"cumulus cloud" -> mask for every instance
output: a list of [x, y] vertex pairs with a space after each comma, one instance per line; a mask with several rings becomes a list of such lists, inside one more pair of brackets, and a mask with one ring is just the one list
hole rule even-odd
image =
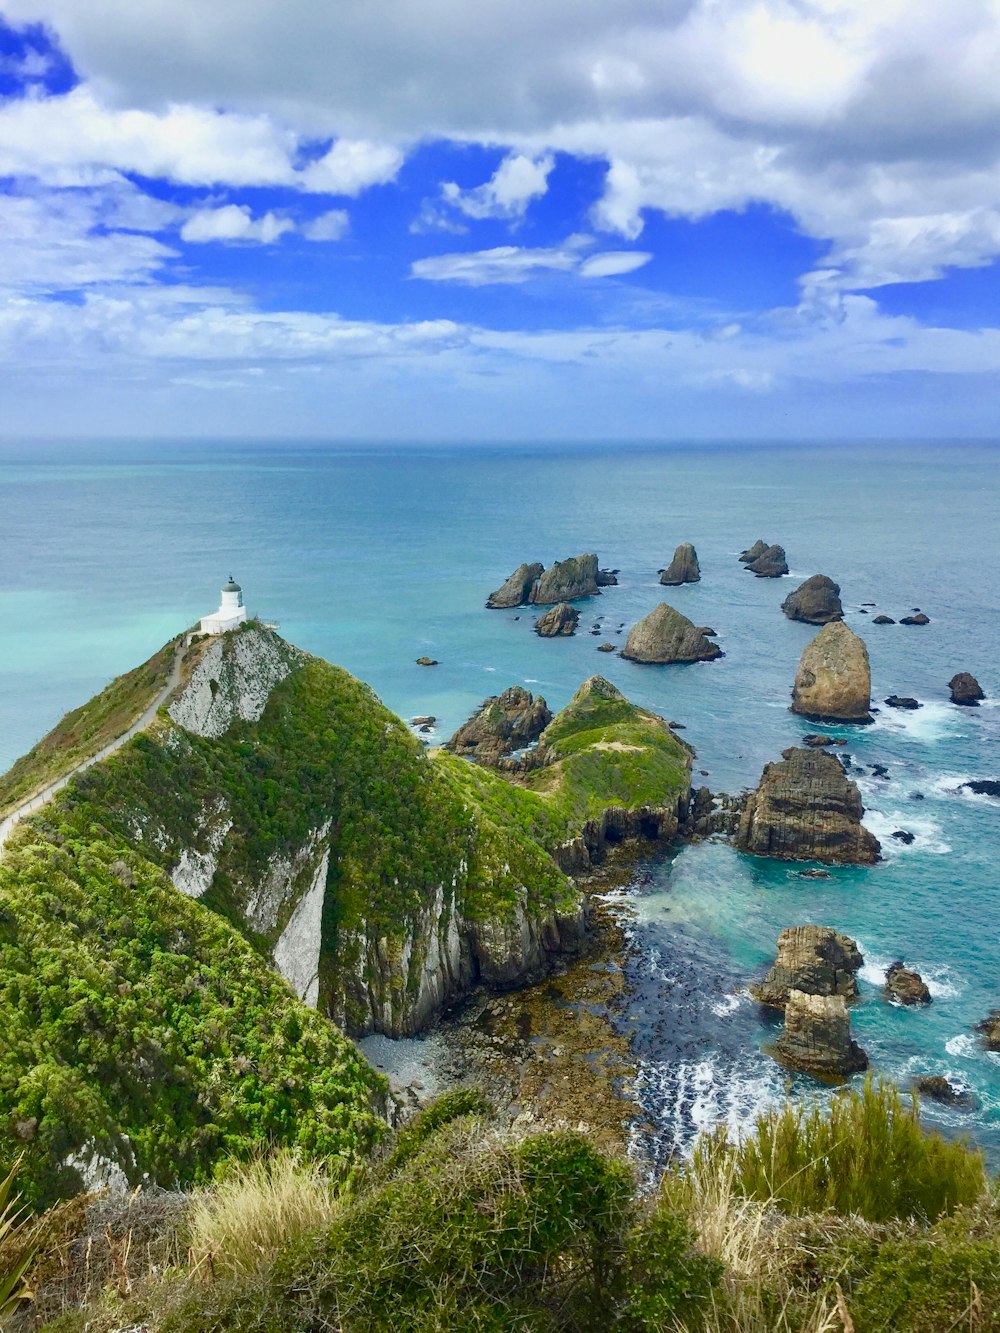
[[270, 211], [255, 219], [248, 207], [231, 204], [220, 207], [197, 210], [190, 215], [181, 228], [181, 239], [189, 243], [232, 242], [271, 244], [289, 231], [295, 230], [295, 225], [290, 219], [281, 217]]
[[384, 184], [394, 179], [403, 161], [403, 155], [398, 149], [389, 145], [360, 140], [339, 139], [323, 157], [309, 165], [301, 174], [302, 187], [313, 192], [355, 196], [373, 185]]
[[302, 227], [302, 234], [308, 240], [316, 242], [327, 242], [340, 240], [347, 232], [349, 228], [349, 216], [345, 209], [332, 209], [322, 214], [313, 219]]
[[652, 259], [651, 253], [638, 251], [608, 251], [587, 256], [586, 252], [593, 242], [590, 236], [573, 235], [562, 246], [533, 248], [508, 245], [484, 250], [446, 254], [417, 260], [411, 265], [411, 276], [425, 280], [460, 283], [471, 286], [483, 286], [497, 284], [519, 284], [544, 274], [574, 272], [586, 278], [608, 277], [634, 271]]
[[444, 202], [468, 217], [479, 220], [488, 218], [514, 220], [522, 218], [531, 202], [545, 194], [548, 187], [548, 177], [554, 167], [554, 157], [547, 153], [536, 156], [517, 153], [506, 156], [491, 178], [480, 186], [464, 191], [454, 182], [442, 183], [441, 192]]

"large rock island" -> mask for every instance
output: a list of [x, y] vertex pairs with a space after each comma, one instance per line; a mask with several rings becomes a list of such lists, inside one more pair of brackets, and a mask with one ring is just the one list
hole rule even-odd
[[660, 585], [677, 586], [688, 583], [700, 581], [700, 566], [695, 548], [691, 543], [685, 542], [677, 546], [670, 564], [660, 575]]
[[812, 576], [786, 597], [782, 605], [783, 612], [790, 619], [820, 625], [843, 619], [843, 609], [840, 599], [840, 587], [826, 575], [818, 574]]
[[834, 621], [825, 625], [803, 651], [795, 677], [792, 693], [792, 710], [812, 720], [869, 723], [873, 720], [870, 712], [871, 678], [867, 649], [862, 639], [841, 622]]
[[656, 664], [689, 663], [697, 661], [710, 661], [723, 655], [719, 645], [711, 641], [700, 628], [674, 608], [661, 602], [654, 610], [632, 627], [621, 653], [621, 657], [638, 662]]
[[617, 581], [611, 571], [599, 571], [597, 554], [587, 553], [556, 562], [547, 570], [539, 563], [522, 563], [508, 578], [503, 585], [489, 596], [486, 606], [491, 609], [501, 609], [530, 604], [550, 605], [599, 594], [600, 586], [609, 586]]
[[766, 765], [757, 790], [748, 795], [734, 843], [741, 850], [754, 855], [823, 862], [868, 864], [879, 860], [880, 843], [861, 823], [864, 812], [858, 787], [848, 779], [839, 761], [821, 750], [802, 748], [785, 749], [782, 761]]

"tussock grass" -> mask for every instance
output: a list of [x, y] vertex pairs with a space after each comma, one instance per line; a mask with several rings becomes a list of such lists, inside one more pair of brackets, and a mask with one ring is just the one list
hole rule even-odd
[[217, 1184], [194, 1194], [186, 1217], [194, 1267], [204, 1267], [213, 1275], [226, 1276], [251, 1272], [273, 1257], [282, 1246], [307, 1233], [319, 1230], [330, 1223], [337, 1206], [334, 1187], [317, 1163], [304, 1161], [300, 1153], [283, 1148], [272, 1155], [233, 1165]]

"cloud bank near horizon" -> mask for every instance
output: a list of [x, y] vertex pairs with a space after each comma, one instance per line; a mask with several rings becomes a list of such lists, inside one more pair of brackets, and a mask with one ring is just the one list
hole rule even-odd
[[573, 436], [607, 417], [616, 382], [624, 434], [722, 433], [734, 415], [761, 430], [808, 434], [830, 384], [839, 384], [843, 432], [990, 433], [999, 359], [995, 305], [1000, 239], [1000, 18], [991, 0], [884, 0], [636, 0], [576, 6], [571, 20], [555, 1], [393, 0], [378, 9], [293, 0], [278, 10], [266, 0], [149, 0], [6, 0], [0, 56], [0, 227], [0, 353], [16, 430], [57, 429], [73, 415], [62, 402], [99, 373], [109, 396], [96, 429], [132, 431], [143, 384], [163, 402], [169, 431], [197, 432], [208, 387], [238, 403], [229, 421], [287, 421], [306, 433], [356, 431], [368, 395], [372, 434], [482, 430], [501, 394], [520, 395], [510, 420], [539, 420], [540, 432]]

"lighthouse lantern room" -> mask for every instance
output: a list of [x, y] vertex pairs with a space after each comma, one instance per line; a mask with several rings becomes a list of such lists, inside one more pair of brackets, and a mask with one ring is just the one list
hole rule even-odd
[[247, 620], [247, 612], [243, 602], [242, 588], [230, 576], [229, 581], [222, 587], [220, 605], [214, 614], [202, 618], [199, 629], [201, 633], [219, 634], [232, 629]]

